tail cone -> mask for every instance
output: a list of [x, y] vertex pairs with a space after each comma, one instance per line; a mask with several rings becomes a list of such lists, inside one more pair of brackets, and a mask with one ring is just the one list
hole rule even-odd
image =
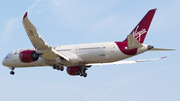
[[154, 46], [148, 45], [147, 49], [148, 47], [148, 51], [149, 50], [154, 48]]

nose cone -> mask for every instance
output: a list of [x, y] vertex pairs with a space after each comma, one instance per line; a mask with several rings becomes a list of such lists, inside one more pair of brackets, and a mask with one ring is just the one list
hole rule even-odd
[[7, 67], [9, 67], [10, 61], [12, 54], [11, 53], [7, 54], [7, 55], [2, 62], [3, 65]]
[[2, 63], [4, 66], [8, 66], [8, 62], [5, 58], [2, 62]]

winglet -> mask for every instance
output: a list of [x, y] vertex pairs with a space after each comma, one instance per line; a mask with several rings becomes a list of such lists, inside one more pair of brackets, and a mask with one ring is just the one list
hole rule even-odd
[[163, 57], [160, 58], [162, 59], [167, 58], [167, 56]]
[[24, 15], [23, 19], [25, 19], [27, 16], [28, 12], [27, 11]]

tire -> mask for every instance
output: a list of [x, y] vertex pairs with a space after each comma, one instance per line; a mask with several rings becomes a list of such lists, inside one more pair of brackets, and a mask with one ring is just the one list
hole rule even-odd
[[60, 67], [57, 67], [57, 70], [60, 70]]
[[83, 73], [85, 74], [82, 76], [87, 77], [87, 73]]
[[53, 65], [53, 69], [57, 69], [56, 65]]
[[60, 70], [63, 71], [64, 69], [63, 65], [61, 68], [60, 66]]
[[16, 73], [13, 71], [11, 71], [10, 74], [13, 75]]

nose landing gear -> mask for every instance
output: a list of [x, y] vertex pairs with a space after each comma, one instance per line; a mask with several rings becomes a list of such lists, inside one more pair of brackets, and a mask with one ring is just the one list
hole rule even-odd
[[13, 75], [16, 73], [14, 71], [15, 67], [8, 67], [13, 71], [10, 71], [10, 74]]

